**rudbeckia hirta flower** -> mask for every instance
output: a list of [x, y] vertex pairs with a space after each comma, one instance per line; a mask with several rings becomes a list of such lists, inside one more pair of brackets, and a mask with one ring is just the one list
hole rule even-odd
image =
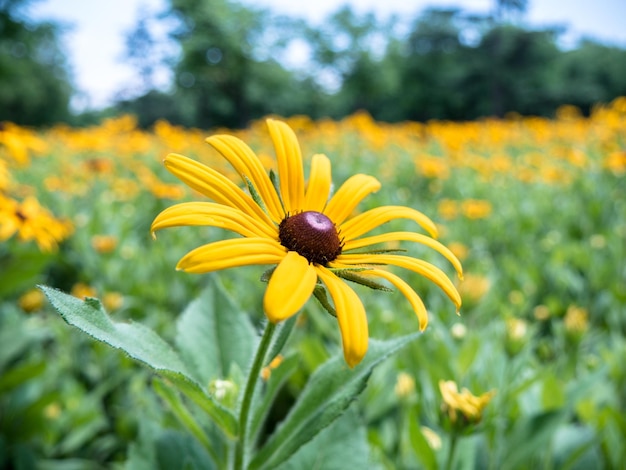
[[[349, 177], [331, 198], [331, 163], [326, 156], [319, 154], [312, 156], [308, 184], [305, 184], [301, 151], [295, 134], [286, 123], [268, 118], [267, 123], [277, 158], [278, 179], [266, 171], [258, 157], [243, 141], [231, 135], [214, 135], [206, 141], [220, 152], [238, 173], [247, 187], [247, 192], [220, 173], [196, 161], [177, 154], [169, 154], [164, 162], [167, 169], [186, 184], [214, 201], [181, 203], [166, 209], [157, 216], [151, 227], [152, 232], [168, 227], [208, 225], [233, 231], [243, 237], [208, 243], [187, 253], [178, 263], [177, 269], [192, 273], [204, 273], [243, 265], [275, 265], [265, 293], [263, 305], [266, 316], [273, 323], [283, 321], [298, 312], [310, 297], [325, 286], [335, 306], [325, 305], [337, 318], [342, 338], [344, 357], [350, 368], [359, 363], [366, 353], [368, 344], [368, 327], [364, 306], [355, 292], [343, 279], [348, 279], [368, 285], [377, 285], [377, 278], [389, 282], [406, 297], [417, 315], [421, 331], [426, 327], [428, 319], [424, 304], [415, 291], [401, 278], [385, 269], [385, 265], [398, 266], [418, 273], [438, 285], [460, 309], [461, 299], [454, 285], [441, 269], [423, 260], [375, 249], [366, 250], [371, 246], [389, 242], [408, 241], [423, 244], [437, 251], [450, 261], [461, 277], [461, 264], [451, 251], [434, 239], [438, 231], [430, 219], [416, 209], [400, 206], [377, 207], [350, 218], [357, 205], [368, 195], [382, 186], [375, 177], [359, 174]], [[361, 237], [392, 219], [408, 219], [415, 222], [431, 236], [405, 231]]]

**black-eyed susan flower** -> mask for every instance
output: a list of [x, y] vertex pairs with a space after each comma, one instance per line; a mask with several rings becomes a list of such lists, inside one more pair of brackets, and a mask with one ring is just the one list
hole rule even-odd
[[0, 241], [5, 241], [15, 235], [19, 241], [27, 242], [34, 240], [41, 251], [48, 252], [55, 251], [58, 247], [58, 243], [67, 238], [72, 232], [73, 228], [69, 221], [57, 219], [32, 196], [27, 197], [21, 202], [0, 194]]
[[[278, 180], [272, 173], [268, 174], [257, 156], [244, 142], [234, 136], [216, 135], [208, 138], [207, 142], [220, 152], [238, 173], [248, 188], [248, 193], [222, 174], [196, 161], [177, 154], [169, 154], [164, 162], [167, 169], [187, 185], [214, 201], [181, 203], [166, 209], [157, 216], [151, 227], [152, 232], [168, 227], [205, 225], [219, 227], [235, 232], [243, 237], [208, 243], [187, 253], [178, 263], [177, 269], [193, 273], [204, 273], [244, 265], [274, 265], [264, 298], [264, 311], [268, 319], [274, 323], [287, 319], [299, 311], [312, 294], [318, 294], [323, 285], [330, 293], [334, 306], [324, 304], [338, 319], [346, 363], [352, 367], [359, 363], [366, 353], [368, 344], [368, 326], [363, 304], [355, 292], [342, 278], [376, 286], [376, 278], [388, 281], [406, 297], [418, 316], [420, 329], [425, 329], [428, 319], [424, 304], [415, 291], [401, 278], [385, 269], [385, 265], [399, 266], [424, 276], [440, 287], [459, 309], [461, 299], [454, 285], [441, 269], [420, 259], [379, 251], [362, 252], [372, 245], [389, 242], [410, 241], [426, 245], [439, 252], [452, 263], [461, 277], [461, 264], [451, 251], [434, 239], [437, 233], [436, 225], [418, 210], [401, 206], [385, 206], [372, 209], [350, 218], [360, 201], [381, 186], [376, 178], [362, 174], [353, 175], [331, 196], [331, 163], [326, 156], [319, 154], [312, 156], [309, 179], [306, 185], [300, 148], [295, 134], [287, 124], [268, 118], [267, 123], [277, 158]], [[430, 236], [412, 232], [395, 232], [366, 237], [361, 236], [393, 219], [410, 219], [423, 228]]]

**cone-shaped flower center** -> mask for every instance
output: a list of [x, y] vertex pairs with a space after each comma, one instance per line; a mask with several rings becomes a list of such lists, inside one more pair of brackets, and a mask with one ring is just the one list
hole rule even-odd
[[341, 253], [342, 245], [334, 223], [324, 214], [313, 211], [306, 211], [286, 218], [279, 224], [279, 236], [281, 244], [291, 251], [295, 251], [312, 263], [324, 265], [334, 260]]

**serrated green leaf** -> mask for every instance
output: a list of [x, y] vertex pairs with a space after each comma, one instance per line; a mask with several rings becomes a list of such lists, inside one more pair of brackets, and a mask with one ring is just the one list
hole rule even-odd
[[275, 470], [294, 470], [318, 468], [328, 470], [363, 469], [374, 470], [370, 457], [370, 452], [365, 428], [359, 419], [358, 414], [350, 407], [343, 415], [295, 453], [290, 459], [279, 466]]
[[385, 341], [370, 340], [368, 353], [362, 362], [353, 369], [349, 369], [341, 355], [337, 355], [318, 368], [311, 376], [298, 400], [285, 419], [250, 464], [250, 469], [273, 468], [289, 459], [298, 449], [312, 439], [340, 416], [365, 387], [373, 368], [394, 352], [418, 337], [418, 333], [391, 340]]
[[228, 377], [231, 365], [235, 364], [242, 370], [246, 370], [250, 362], [258, 341], [258, 337], [248, 317], [234, 301], [218, 280], [212, 280], [208, 287], [203, 291], [199, 298], [190, 303], [178, 320], [176, 343], [183, 357], [199, 383], [208, 384], [210, 380]]
[[139, 323], [128, 323], [114, 322], [107, 316], [98, 299], [90, 299], [84, 301], [53, 288], [41, 286], [41, 288], [53, 306], [67, 323], [78, 328], [94, 338], [109, 345], [114, 348], [123, 350], [131, 357], [142, 362], [156, 370], [168, 370], [189, 376], [187, 369], [176, 352], [168, 344], [152, 330]]
[[233, 414], [211, 398], [197, 382], [193, 380], [178, 354], [159, 336], [153, 331], [141, 324], [113, 322], [108, 316], [98, 300], [84, 302], [75, 297], [49, 287], [40, 287], [54, 307], [68, 324], [72, 325], [98, 340], [123, 351], [131, 357], [151, 367], [158, 373], [173, 382], [177, 388], [191, 399], [210, 415], [225, 433], [231, 437], [237, 435], [237, 423]]

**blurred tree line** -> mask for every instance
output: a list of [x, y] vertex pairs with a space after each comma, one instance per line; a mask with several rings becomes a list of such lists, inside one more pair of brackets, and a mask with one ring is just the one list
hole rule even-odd
[[[122, 93], [119, 102], [108, 110], [73, 117], [79, 125], [103, 114], [134, 113], [144, 127], [162, 118], [177, 124], [206, 128], [219, 126], [242, 127], [251, 120], [268, 114], [339, 118], [359, 110], [366, 110], [376, 119], [386, 121], [441, 119], [466, 120], [515, 112], [527, 115], [552, 115], [560, 104], [574, 104], [587, 112], [593, 104], [626, 95], [626, 50], [586, 40], [566, 51], [558, 46], [564, 28], [531, 29], [521, 26], [527, 0], [495, 0], [492, 13], [482, 15], [470, 14], [459, 8], [426, 9], [410, 20], [393, 18], [383, 21], [371, 14], [357, 14], [347, 6], [338, 10], [317, 27], [302, 20], [275, 15], [266, 10], [244, 6], [228, 0], [168, 0], [165, 12], [143, 14], [126, 39], [127, 59], [137, 70], [137, 83]], [[45, 124], [67, 119], [71, 87], [63, 58], [58, 49], [58, 28], [51, 24], [31, 24], [17, 13], [26, 0], [0, 0], [0, 119], [27, 124]], [[165, 68], [173, 74], [169, 90], [157, 89], [155, 76]], [[159, 37], [156, 30], [167, 32]]]

